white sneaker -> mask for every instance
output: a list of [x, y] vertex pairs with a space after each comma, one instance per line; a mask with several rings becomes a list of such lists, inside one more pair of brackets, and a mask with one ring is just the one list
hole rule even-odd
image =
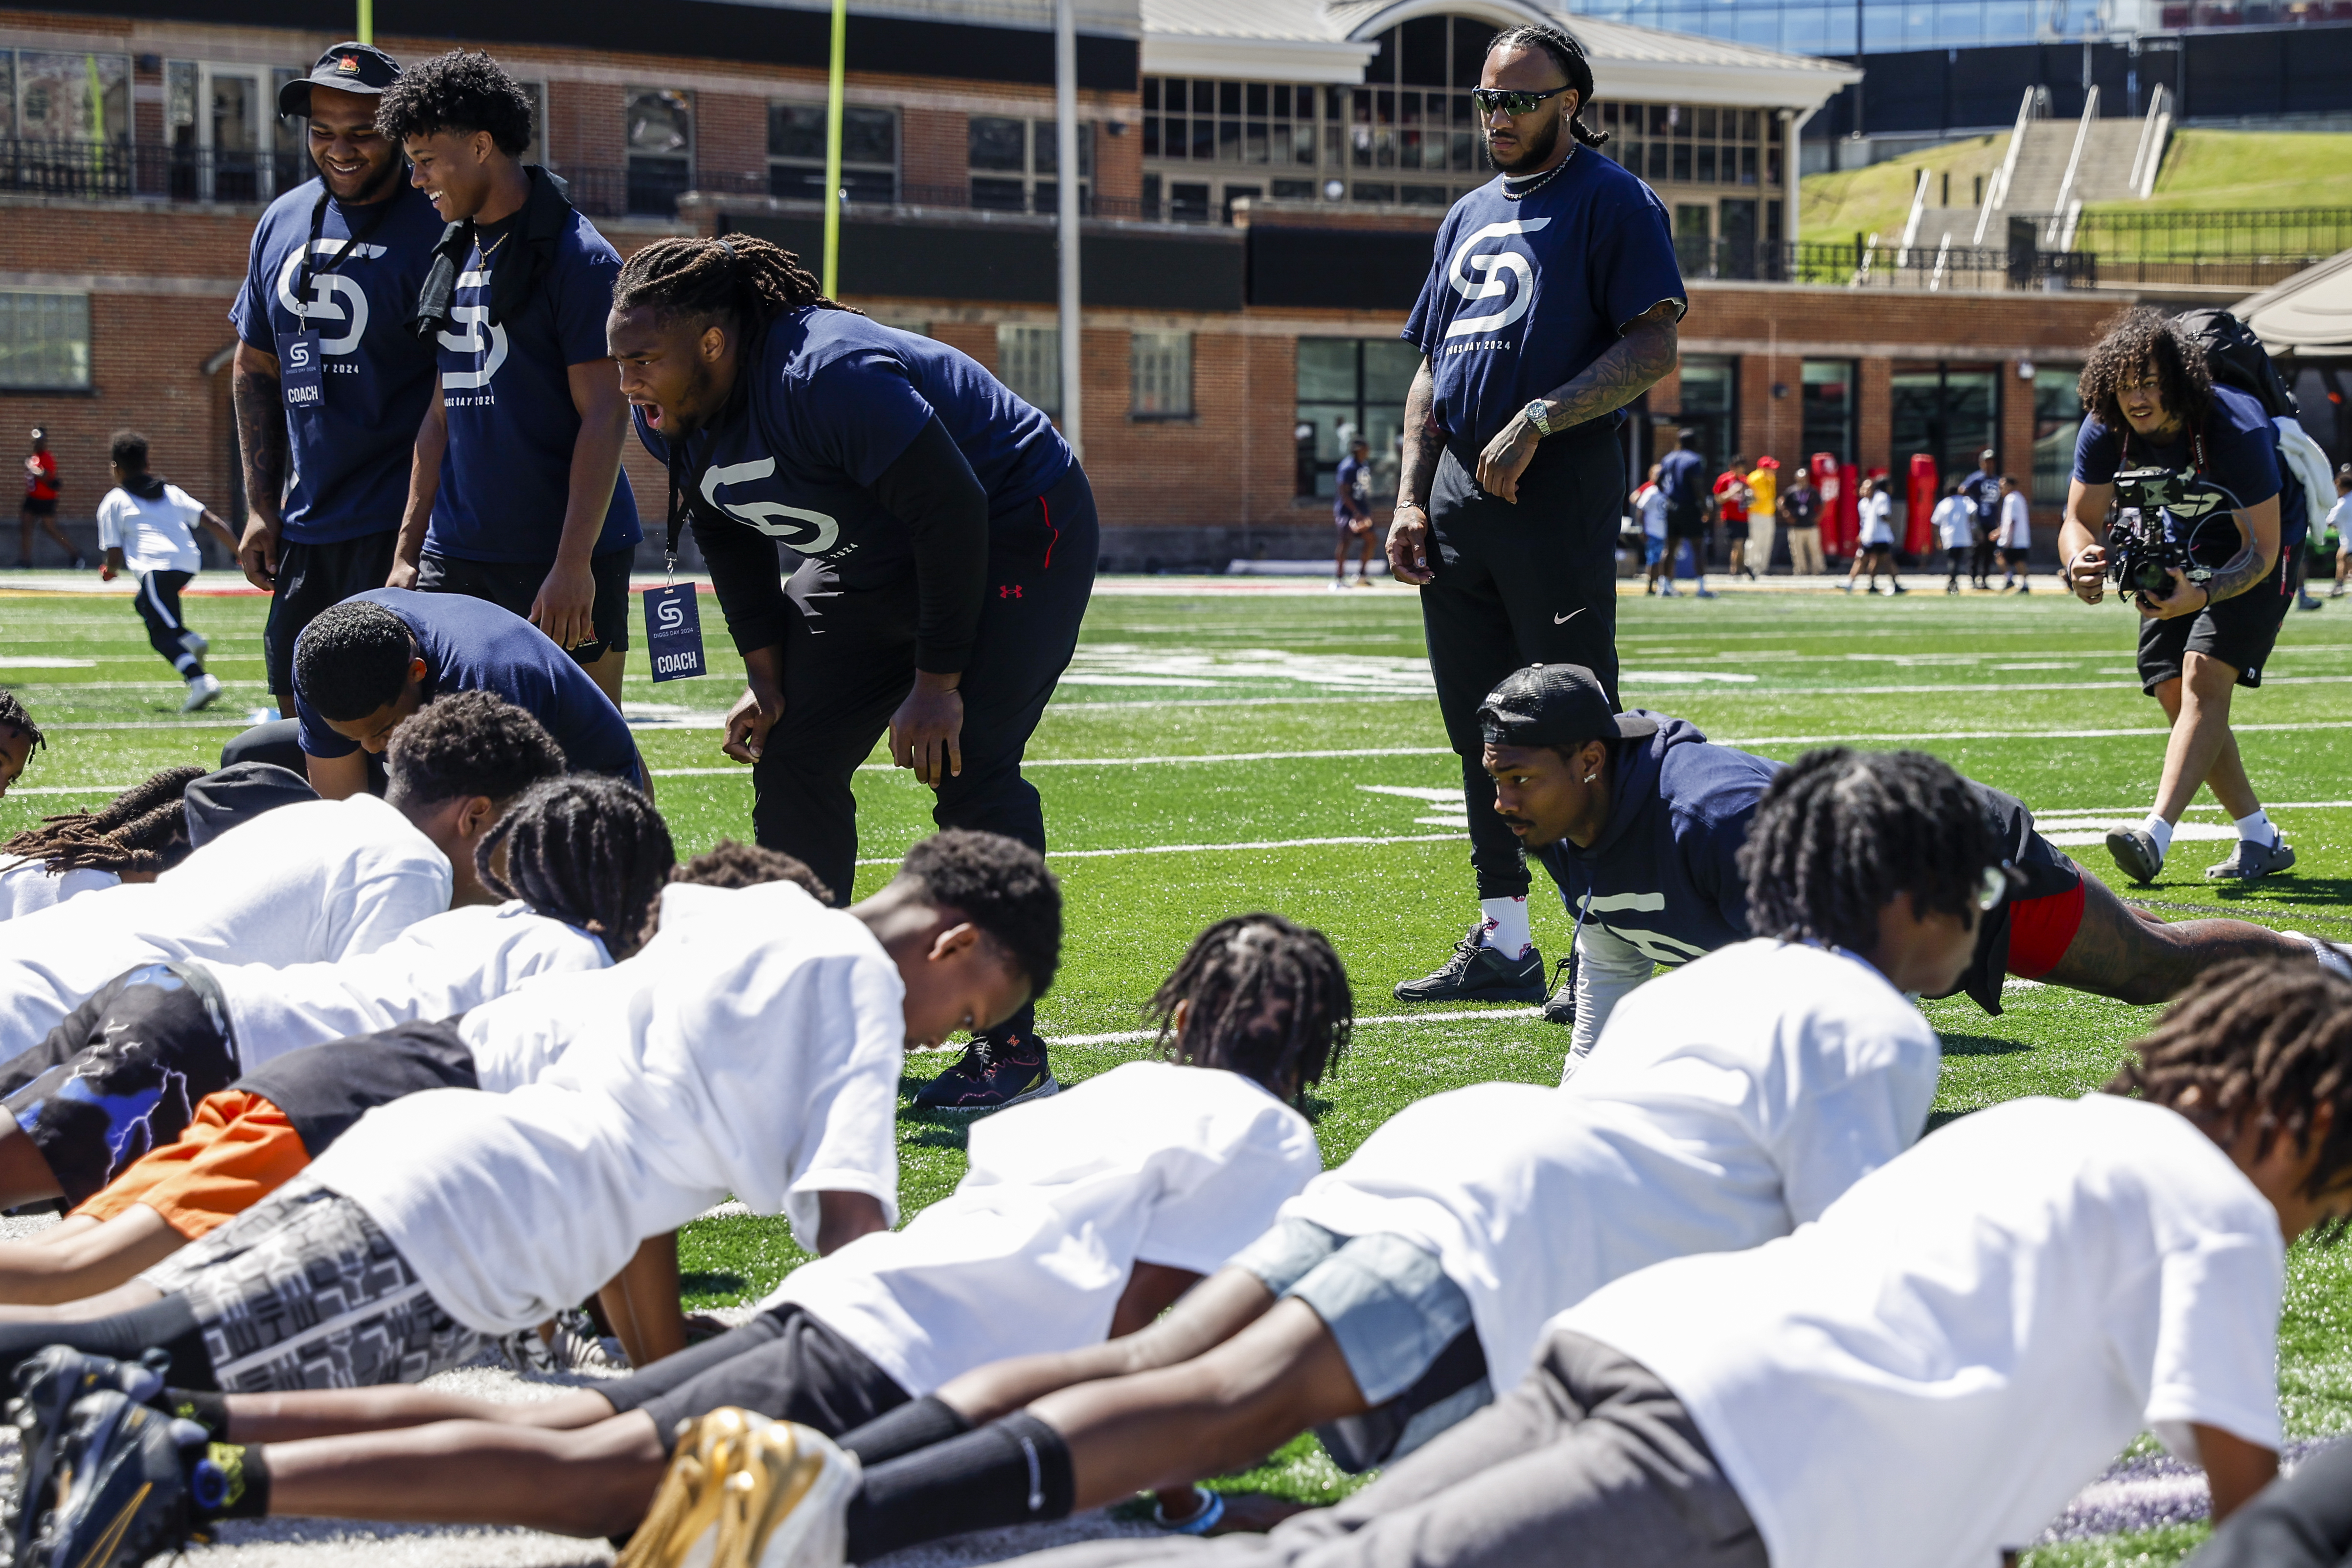
[[1345, 591], [1346, 586], [1344, 580], [1336, 579], [1329, 584], [1329, 591], [1337, 592]]
[[193, 713], [205, 708], [219, 696], [223, 689], [222, 682], [207, 672], [188, 682], [186, 695], [181, 711], [184, 713]]

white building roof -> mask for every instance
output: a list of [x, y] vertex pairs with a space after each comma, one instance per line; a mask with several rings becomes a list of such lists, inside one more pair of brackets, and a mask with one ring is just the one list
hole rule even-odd
[[1582, 42], [1592, 60], [1600, 96], [1628, 101], [1669, 101], [1811, 110], [1861, 74], [1842, 61], [1589, 17], [1519, 0], [1140, 0], [1145, 73], [1278, 81], [1360, 82], [1379, 36], [1403, 21], [1428, 15], [1471, 15], [1498, 26], [1541, 21], [1564, 26]]

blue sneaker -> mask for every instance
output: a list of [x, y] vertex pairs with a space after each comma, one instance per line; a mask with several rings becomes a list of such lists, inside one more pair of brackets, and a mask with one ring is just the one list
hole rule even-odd
[[20, 1534], [15, 1563], [20, 1568], [133, 1568], [160, 1553], [183, 1548], [193, 1539], [191, 1464], [201, 1469], [207, 1436], [195, 1422], [171, 1418], [109, 1388], [78, 1401], [60, 1426], [51, 1492], [26, 1497], [26, 1515], [34, 1523], [28, 1538]]
[[1001, 1031], [976, 1036], [961, 1058], [917, 1091], [914, 1103], [923, 1109], [973, 1113], [991, 1112], [1056, 1094], [1061, 1087], [1052, 1072], [1045, 1041], [1034, 1033], [1025, 1036]]
[[125, 1362], [53, 1344], [16, 1366], [12, 1375], [19, 1394], [5, 1406], [5, 1419], [18, 1430], [21, 1459], [14, 1483], [0, 1508], [10, 1539], [23, 1541], [26, 1508], [36, 1512], [50, 1491], [59, 1434], [73, 1406], [87, 1396], [110, 1389], [139, 1404], [162, 1410], [168, 1354], [152, 1349], [141, 1362]]

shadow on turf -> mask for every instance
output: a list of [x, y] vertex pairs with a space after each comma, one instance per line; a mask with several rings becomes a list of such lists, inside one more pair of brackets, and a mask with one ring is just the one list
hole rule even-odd
[[2028, 1052], [2034, 1048], [2018, 1040], [1972, 1034], [1941, 1033], [1940, 1038], [1942, 1054], [1946, 1056], [1999, 1056]]
[[[2307, 905], [2328, 905], [2339, 909], [2352, 900], [2352, 878], [2317, 878], [2290, 875], [2283, 877], [2266, 877], [2254, 883], [2219, 883], [2212, 885], [2212, 893], [2222, 906], [2238, 905], [2250, 913], [2265, 905], [2299, 909]], [[2337, 914], [2312, 916], [2343, 924], [2345, 917]]]
[[740, 1296], [749, 1293], [750, 1284], [744, 1277], [732, 1271], [688, 1270], [680, 1272], [679, 1281], [681, 1295], [724, 1295]]

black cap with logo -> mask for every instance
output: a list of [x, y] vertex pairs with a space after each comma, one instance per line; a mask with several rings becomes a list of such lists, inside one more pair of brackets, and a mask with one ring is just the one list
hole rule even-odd
[[400, 76], [400, 67], [392, 57], [371, 45], [347, 41], [332, 47], [320, 56], [309, 76], [284, 83], [278, 90], [278, 106], [280, 115], [307, 117], [310, 113], [311, 87], [321, 86], [365, 96], [378, 96]]
[[1596, 739], [1637, 738], [1656, 734], [1657, 723], [1650, 718], [1616, 712], [1592, 673], [1581, 665], [1558, 664], [1531, 665], [1508, 675], [1489, 693], [1478, 711], [1484, 741], [1488, 745], [1523, 747], [1576, 747]]

